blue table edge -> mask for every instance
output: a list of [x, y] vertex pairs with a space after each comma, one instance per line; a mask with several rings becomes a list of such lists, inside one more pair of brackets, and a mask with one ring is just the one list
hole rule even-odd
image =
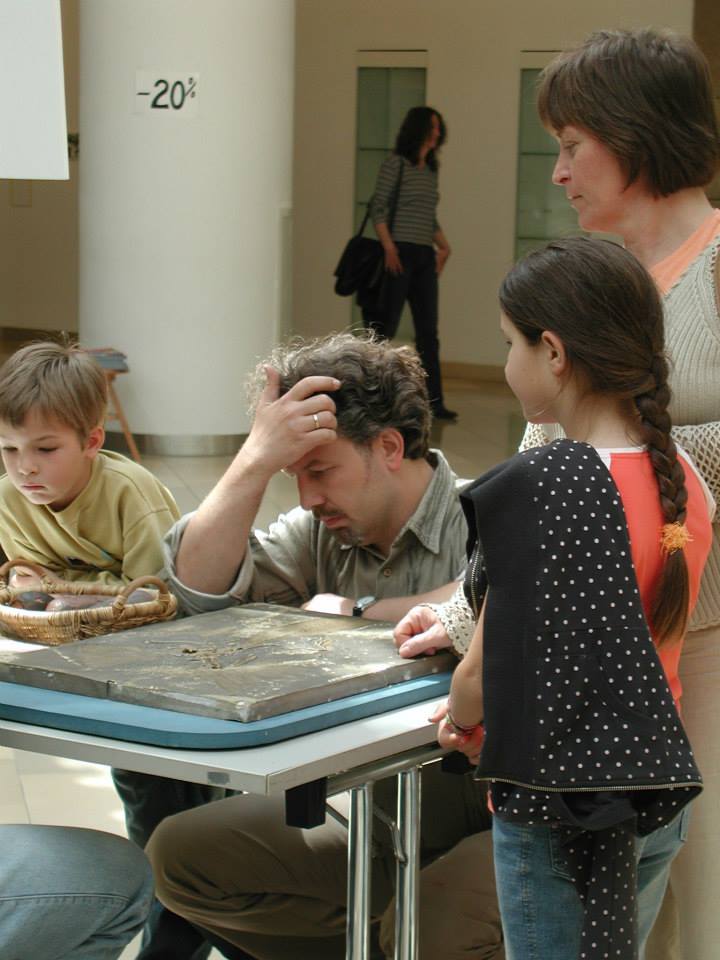
[[196, 750], [244, 748], [271, 744], [446, 695], [450, 686], [451, 672], [444, 672], [395, 684], [276, 716], [246, 723], [212, 718], [0, 681], [0, 718], [13, 721], [95, 736], [157, 746]]

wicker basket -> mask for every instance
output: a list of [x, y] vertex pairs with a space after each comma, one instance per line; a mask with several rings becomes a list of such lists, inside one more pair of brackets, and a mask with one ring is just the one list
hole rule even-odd
[[[172, 618], [176, 613], [177, 601], [162, 580], [153, 576], [138, 577], [126, 586], [54, 579], [45, 570], [30, 562], [16, 558], [0, 566], [0, 626], [4, 632], [24, 641], [50, 645], [56, 645]], [[41, 581], [40, 590], [49, 593], [72, 595], [92, 594], [108, 596], [108, 606], [50, 612], [25, 610], [8, 605], [17, 595], [28, 590], [8, 587], [9, 571], [15, 566], [21, 566], [36, 573]], [[153, 600], [129, 604], [126, 599], [135, 590], [146, 585], [156, 589], [157, 595]]]

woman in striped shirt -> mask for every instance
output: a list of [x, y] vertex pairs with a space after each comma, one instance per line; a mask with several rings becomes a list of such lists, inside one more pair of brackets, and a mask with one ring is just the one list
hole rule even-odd
[[436, 209], [439, 198], [437, 152], [446, 139], [446, 128], [441, 115], [431, 107], [421, 106], [409, 110], [398, 132], [394, 152], [384, 160], [379, 172], [371, 207], [374, 226], [384, 250], [385, 275], [378, 294], [371, 302], [361, 303], [364, 325], [388, 340], [396, 334], [405, 301], [409, 302], [415, 331], [415, 345], [427, 375], [427, 385], [434, 416], [439, 419], [454, 420], [457, 414], [445, 408], [441, 381], [438, 332], [438, 278], [451, 251], [447, 240], [436, 218]]

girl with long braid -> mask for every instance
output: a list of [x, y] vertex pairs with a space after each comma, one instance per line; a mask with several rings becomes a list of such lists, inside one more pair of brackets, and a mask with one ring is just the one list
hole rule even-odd
[[480, 478], [463, 494], [473, 547], [464, 588], [478, 624], [466, 655], [455, 671], [447, 710], [437, 733], [442, 745], [477, 755], [484, 730], [476, 776], [489, 782], [496, 877], [507, 960], [632, 960], [639, 956], [661, 904], [670, 867], [687, 829], [689, 803], [701, 790], [701, 780], [679, 717], [678, 661], [712, 538], [713, 499], [689, 458], [672, 440], [661, 300], [653, 280], [633, 256], [611, 241], [575, 239], [554, 242], [517, 263], [500, 286], [501, 327], [509, 348], [505, 374], [530, 423], [560, 423], [566, 437], [520, 453]]

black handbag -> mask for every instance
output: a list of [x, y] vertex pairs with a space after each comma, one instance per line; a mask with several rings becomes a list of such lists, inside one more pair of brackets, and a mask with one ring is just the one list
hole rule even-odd
[[[369, 218], [372, 200], [368, 202], [365, 215], [358, 231], [347, 243], [334, 272], [336, 279], [334, 289], [337, 295], [348, 296], [360, 291], [368, 291], [377, 287], [384, 273], [384, 251], [379, 239], [362, 236]], [[389, 226], [391, 233], [393, 225], [404, 165], [401, 161], [398, 177], [394, 191]]]
[[347, 243], [334, 272], [336, 278], [334, 290], [339, 296], [348, 296], [354, 294], [361, 288], [372, 284], [378, 272], [382, 272], [384, 261], [384, 251], [378, 239], [362, 236], [370, 214], [370, 203], [358, 231]]

